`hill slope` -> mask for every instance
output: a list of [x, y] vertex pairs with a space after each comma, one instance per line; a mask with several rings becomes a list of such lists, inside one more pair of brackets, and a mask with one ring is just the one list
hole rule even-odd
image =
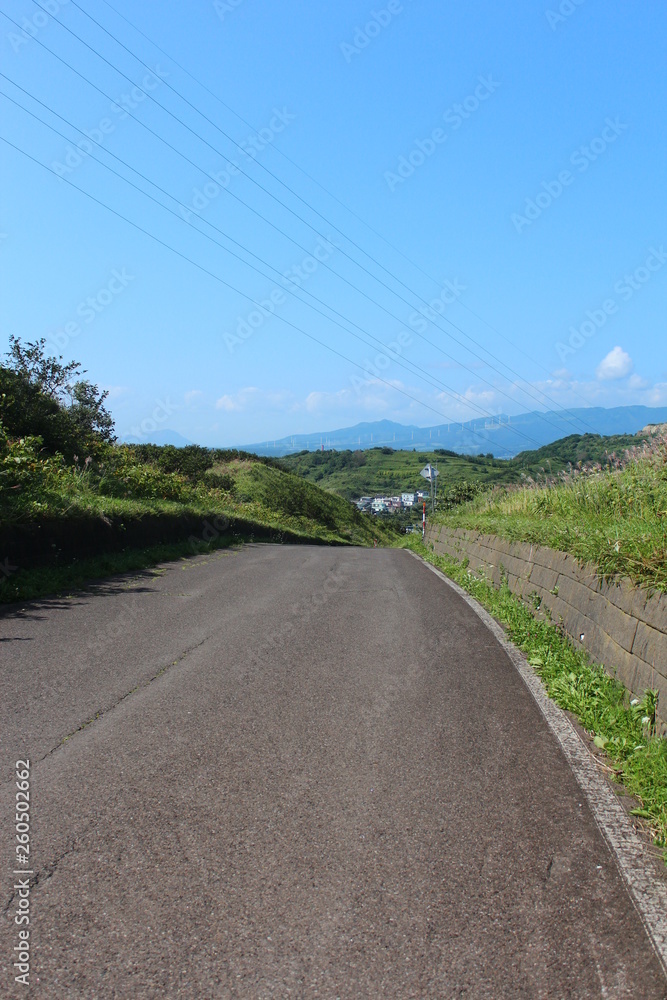
[[394, 450], [388, 447], [370, 449], [365, 451], [303, 452], [286, 456], [278, 461], [283, 468], [349, 500], [365, 495], [392, 494], [424, 488], [425, 480], [419, 476], [427, 461], [439, 467], [438, 492], [442, 494], [464, 482], [488, 486], [501, 483], [519, 483], [527, 477], [534, 478], [557, 474], [570, 464], [575, 465], [580, 462], [606, 464], [610, 455], [622, 452], [639, 442], [635, 436], [628, 435], [609, 437], [593, 435], [573, 435], [533, 451], [524, 451], [509, 461], [482, 456], [464, 456], [439, 450], [433, 451]]

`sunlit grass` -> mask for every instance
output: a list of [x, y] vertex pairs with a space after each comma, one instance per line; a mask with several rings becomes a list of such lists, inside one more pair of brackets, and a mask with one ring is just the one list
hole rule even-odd
[[667, 592], [667, 461], [664, 441], [657, 439], [637, 458], [615, 471], [575, 470], [552, 485], [527, 484], [520, 487], [502, 487], [486, 493], [467, 505], [438, 516], [437, 520], [450, 526], [474, 529], [516, 541], [525, 541], [572, 553], [582, 560], [595, 563], [604, 577], [627, 576], [637, 584]]

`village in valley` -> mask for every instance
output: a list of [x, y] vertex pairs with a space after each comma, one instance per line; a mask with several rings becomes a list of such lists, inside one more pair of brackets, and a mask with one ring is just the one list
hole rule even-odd
[[362, 497], [354, 502], [356, 507], [361, 511], [369, 512], [373, 514], [394, 513], [409, 509], [429, 499], [430, 491], [421, 490], [414, 492], [405, 492], [395, 496], [388, 496]]
[[436, 479], [439, 474], [438, 469], [428, 462], [419, 474], [431, 484], [430, 490], [420, 490], [412, 492], [403, 492], [399, 495], [391, 496], [379, 495], [374, 497], [362, 496], [359, 500], [353, 501], [358, 509], [375, 515], [390, 514], [397, 514], [404, 511], [410, 511], [418, 505], [423, 504], [430, 498], [432, 509], [436, 507]]

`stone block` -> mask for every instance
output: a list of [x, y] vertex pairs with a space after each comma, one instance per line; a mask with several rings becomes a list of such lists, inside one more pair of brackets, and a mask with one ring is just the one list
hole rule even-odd
[[520, 542], [512, 542], [511, 554], [515, 557], [531, 565], [534, 563], [532, 552], [533, 552], [533, 547], [530, 543]]
[[638, 600], [635, 613], [638, 618], [654, 628], [667, 633], [667, 595], [658, 592], [649, 596], [646, 591], [637, 591], [638, 595], [642, 593], [646, 595], [644, 604], [640, 605]]
[[632, 651], [638, 621], [611, 603], [606, 596], [583, 585], [574, 580], [560, 576], [558, 585], [559, 596], [575, 607], [597, 624], [621, 646], [629, 652]]
[[659, 694], [658, 710], [667, 717], [667, 679], [663, 677], [651, 668], [653, 667], [634, 656], [637, 665], [633, 688], [633, 694], [641, 698], [647, 689], [654, 689], [660, 691], [664, 689], [665, 697], [661, 704], [661, 697]]
[[530, 579], [531, 583], [548, 591], [553, 591], [557, 584], [559, 574], [554, 570], [536, 563], [532, 565], [530, 573]]
[[[619, 608], [627, 614], [639, 618], [637, 611], [645, 605], [647, 595], [645, 591], [641, 591], [634, 587], [629, 580], [613, 581], [604, 580], [599, 582], [596, 589], [610, 601], [614, 606]], [[595, 584], [591, 585], [595, 588]]]
[[498, 556], [500, 562], [508, 574], [525, 579], [529, 579], [531, 567], [524, 561], [511, 554], [505, 554], [503, 553]]
[[584, 616], [591, 617], [592, 606], [595, 600], [598, 595], [588, 589], [570, 576], [559, 574], [557, 582], [558, 595], [561, 599], [574, 608], [578, 609]]
[[651, 627], [643, 622], [639, 622], [632, 651], [638, 657], [653, 667], [662, 677], [667, 677], [667, 634]]
[[592, 645], [596, 648], [591, 650], [591, 658], [597, 663], [603, 665], [607, 673], [615, 677], [634, 694], [638, 694], [638, 688], [641, 684], [641, 680], [638, 676], [638, 671], [641, 665], [637, 658], [629, 653], [605, 633], [596, 633]]

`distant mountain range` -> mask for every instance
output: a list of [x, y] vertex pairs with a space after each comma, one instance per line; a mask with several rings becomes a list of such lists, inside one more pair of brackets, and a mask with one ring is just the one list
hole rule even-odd
[[463, 454], [492, 454], [499, 458], [510, 458], [522, 451], [535, 449], [572, 434], [596, 433], [601, 435], [634, 434], [649, 424], [667, 422], [667, 407], [626, 406], [613, 408], [582, 408], [565, 411], [531, 412], [510, 417], [506, 416], [425, 427], [407, 426], [387, 420], [365, 423], [336, 430], [288, 437], [239, 446], [245, 450], [262, 455], [277, 457], [300, 451], [363, 449], [384, 446], [401, 449], [429, 450], [443, 448]]
[[130, 435], [122, 438], [122, 442], [126, 444], [144, 444], [149, 443], [162, 446], [168, 445], [172, 445], [176, 447], [184, 447], [193, 443], [177, 432], [172, 430], [165, 430], [161, 431], [156, 431], [149, 435], [141, 438]]

